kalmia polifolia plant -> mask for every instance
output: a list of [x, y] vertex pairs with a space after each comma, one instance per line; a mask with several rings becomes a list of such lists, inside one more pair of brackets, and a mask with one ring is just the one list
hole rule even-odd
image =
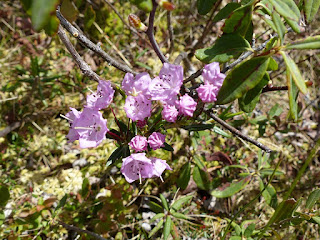
[[[185, 117], [192, 118], [198, 104], [192, 97], [187, 94], [181, 95], [180, 93], [183, 82], [183, 66], [164, 63], [158, 76], [153, 79], [146, 72], [135, 75], [130, 73], [126, 73], [122, 82], [122, 89], [126, 95], [125, 103], [123, 108], [128, 119], [125, 121], [131, 121], [141, 127], [148, 126], [149, 119], [158, 113], [156, 106], [160, 106], [162, 119], [169, 124], [180, 121]], [[82, 112], [78, 111], [74, 108], [70, 108], [70, 112], [66, 114], [66, 118], [70, 121], [70, 129], [67, 137], [70, 143], [78, 139], [81, 148], [88, 148], [97, 147], [106, 138], [106, 134], [111, 133], [107, 127], [107, 120], [103, 118], [101, 110], [108, 108], [113, 99], [115, 91], [112, 87], [111, 82], [100, 80], [96, 91], [87, 96], [87, 102]], [[164, 146], [166, 135], [160, 132], [154, 131], [140, 132], [146, 135], [127, 135], [126, 143], [130, 146], [132, 153], [127, 157], [123, 158], [121, 171], [125, 178], [130, 183], [139, 179], [141, 184], [142, 179], [159, 177], [163, 180], [161, 176], [164, 170], [172, 170], [165, 160], [152, 157], [147, 157], [153, 149], [154, 151]], [[210, 103], [214, 102], [225, 77], [220, 71], [219, 63], [214, 62], [205, 66], [202, 76], [204, 80], [204, 84], [202, 84], [196, 89], [201, 100], [205, 103]], [[117, 140], [121, 139], [121, 136], [115, 136], [112, 132], [113, 139]], [[117, 115], [115, 121], [118, 121]]]

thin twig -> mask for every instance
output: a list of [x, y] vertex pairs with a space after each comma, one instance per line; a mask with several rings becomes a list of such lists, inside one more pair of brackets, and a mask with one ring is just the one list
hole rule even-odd
[[174, 38], [173, 29], [171, 21], [171, 11], [167, 11], [167, 26], [169, 34], [170, 45], [169, 48], [168, 52], [169, 54], [172, 53], [172, 52], [174, 48]]
[[127, 66], [121, 63], [114, 59], [108, 54], [103, 50], [102, 51], [101, 47], [96, 44], [95, 44], [79, 31], [66, 19], [63, 17], [60, 11], [60, 6], [58, 6], [56, 12], [56, 14], [59, 20], [60, 20], [60, 24], [73, 36], [77, 38], [82, 44], [100, 56], [111, 65], [120, 70], [124, 72], [129, 72], [134, 74], [138, 74], [137, 73]]
[[92, 80], [97, 81], [97, 82], [102, 79], [91, 69], [91, 68], [81, 57], [78, 52], [77, 52], [67, 36], [61, 25], [59, 27], [58, 34], [61, 40], [66, 47], [70, 53], [72, 57], [79, 67], [83, 74]]
[[262, 93], [273, 91], [277, 91], [288, 90], [288, 86], [268, 86], [267, 84], [267, 86], [263, 88]]
[[153, 49], [161, 61], [163, 63], [168, 62], [168, 61], [161, 51], [155, 39], [154, 32], [154, 23], [155, 13], [158, 5], [156, 1], [154, 0], [152, 0], [153, 6], [153, 8], [149, 16], [149, 24], [146, 33], [153, 48]]
[[65, 228], [69, 230], [76, 231], [74, 232], [80, 233], [84, 233], [89, 235], [95, 238], [95, 239], [102, 240], [106, 240], [106, 239], [97, 234], [93, 232], [91, 232], [87, 230], [76, 227], [72, 225], [70, 225], [58, 220], [57, 222]]
[[225, 128], [227, 129], [233, 134], [246, 141], [251, 143], [268, 153], [272, 152], [272, 150], [266, 146], [259, 142], [245, 135], [235, 128], [231, 126], [223, 120], [221, 119], [212, 112], [212, 110], [209, 110], [205, 111], [208, 116], [212, 118], [221, 125]]
[[17, 122], [19, 121], [12, 123], [8, 126], [4, 128], [4, 129], [0, 131], [0, 137], [4, 137], [5, 136], [12, 131], [13, 131], [21, 126], [21, 122]]
[[179, 65], [181, 61], [187, 58], [188, 56], [189, 55], [185, 52], [181, 52], [174, 61], [175, 66], [176, 65]]

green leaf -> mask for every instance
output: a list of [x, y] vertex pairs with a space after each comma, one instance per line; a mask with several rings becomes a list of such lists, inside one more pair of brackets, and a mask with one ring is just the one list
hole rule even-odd
[[182, 189], [186, 189], [186, 188], [188, 185], [190, 178], [191, 167], [191, 163], [190, 162], [186, 162], [181, 168], [181, 170], [179, 172], [179, 176], [177, 180], [177, 186], [181, 188]]
[[63, 198], [62, 196], [62, 198], [57, 205], [57, 208], [56, 206], [55, 211], [59, 209], [64, 207], [66, 203], [68, 196], [68, 194], [65, 194]]
[[31, 12], [31, 18], [33, 26], [34, 27], [36, 31], [38, 31], [44, 28], [48, 25], [47, 28], [55, 27], [55, 25], [57, 25], [58, 21], [55, 15], [55, 11], [59, 1], [57, 0], [49, 0], [51, 1], [45, 0], [34, 0], [32, 1]]
[[303, 94], [306, 94], [307, 92], [307, 88], [304, 80], [297, 65], [294, 62], [285, 52], [281, 51], [280, 52], [283, 57], [288, 71], [290, 72], [293, 79], [295, 83], [299, 89]]
[[81, 196], [85, 198], [86, 197], [87, 197], [90, 187], [90, 184], [88, 178], [84, 178], [82, 185], [81, 194]]
[[5, 215], [3, 211], [4, 210], [0, 210], [0, 227], [1, 227], [5, 219]]
[[307, 22], [310, 23], [316, 15], [317, 11], [318, 12], [320, 5], [320, 0], [304, 0], [304, 10]]
[[218, 134], [227, 138], [231, 138], [231, 135], [226, 132], [220, 128], [216, 126], [213, 127], [213, 132], [217, 133]]
[[[271, 169], [264, 169], [260, 170], [260, 174], [262, 175], [266, 175], [271, 176], [273, 174], [274, 170], [275, 169], [269, 168]], [[280, 176], [285, 174], [281, 171], [279, 170], [276, 170], [274, 175], [276, 176]]]
[[283, 110], [277, 102], [270, 110], [268, 114], [270, 118], [272, 118], [276, 116], [279, 116], [282, 112]]
[[223, 27], [222, 26], [222, 31], [225, 33], [238, 33], [242, 36], [246, 36], [245, 35], [250, 24], [252, 19], [252, 12], [253, 6], [252, 4], [248, 4], [241, 7], [235, 10], [225, 21], [225, 23]]
[[219, 198], [224, 198], [229, 197], [242, 190], [249, 182], [249, 178], [246, 178], [236, 182], [233, 182], [227, 187], [223, 190], [213, 190], [211, 193], [212, 196]]
[[218, 12], [215, 16], [213, 20], [213, 22], [217, 22], [226, 18], [230, 15], [233, 11], [241, 6], [239, 3], [233, 2], [231, 2], [229, 3]]
[[239, 236], [231, 236], [229, 240], [241, 240], [243, 239]]
[[[274, 58], [270, 57], [268, 68], [267, 70], [269, 71], [273, 71], [278, 70], [278, 64]], [[269, 79], [270, 81], [270, 78]]]
[[197, 166], [195, 166], [193, 170], [193, 178], [198, 187], [203, 190], [209, 190], [211, 188], [211, 184], [208, 175], [208, 173], [202, 170]]
[[150, 221], [150, 223], [151, 223], [160, 218], [162, 218], [166, 215], [163, 213], [159, 213], [155, 215]]
[[312, 191], [308, 197], [307, 201], [306, 202], [306, 208], [310, 210], [312, 209], [315, 204], [320, 198], [320, 189], [317, 189], [313, 191], [313, 193]]
[[244, 237], [248, 239], [252, 234], [255, 228], [255, 224], [253, 223], [252, 223], [245, 229], [244, 233]]
[[157, 213], [163, 213], [163, 208], [159, 204], [152, 201], [150, 201], [149, 204], [150, 209], [154, 212]]
[[270, 225], [271, 224], [282, 221], [282, 220], [287, 219], [292, 217], [293, 215], [294, 210], [297, 208], [300, 203], [300, 202], [293, 199], [289, 199], [285, 201], [282, 201], [277, 208], [278, 209], [279, 207], [279, 211], [275, 211], [275, 212], [269, 221]]
[[150, 232], [148, 236], [148, 238], [151, 238], [156, 232], [160, 230], [160, 229], [163, 225], [164, 220], [162, 218], [158, 223]]
[[165, 150], [169, 151], [172, 151], [170, 152], [174, 151], [173, 147], [165, 142], [164, 145], [165, 146], [160, 148]]
[[171, 229], [172, 225], [172, 220], [170, 216], [167, 216], [164, 226], [163, 234], [164, 240], [167, 240], [170, 234]]
[[300, 33], [301, 32], [300, 29], [299, 22], [289, 19], [285, 17], [284, 18], [285, 20], [288, 24], [296, 33]]
[[212, 8], [214, 4], [217, 0], [197, 0], [197, 5], [198, 13], [201, 15], [206, 15]]
[[145, 12], [151, 12], [153, 7], [152, 0], [129, 0], [141, 10]]
[[162, 194], [160, 194], [160, 198], [163, 206], [168, 212], [169, 210], [168, 204], [165, 198]]
[[309, 38], [302, 39], [292, 42], [285, 47], [287, 49], [296, 49], [300, 50], [307, 49], [320, 49], [320, 35], [316, 35], [318, 36], [307, 37]]
[[115, 150], [113, 152], [110, 156], [107, 161], [107, 166], [111, 165], [112, 164], [117, 160], [122, 157], [124, 149], [126, 149], [124, 148], [128, 146], [126, 145], [124, 146], [120, 146]]
[[300, 17], [300, 12], [297, 6], [293, 0], [269, 0], [270, 2], [274, 7], [277, 12], [282, 16], [288, 19], [298, 22]]
[[320, 225], [320, 217], [316, 216], [315, 216], [311, 218], [313, 221], [319, 225]]
[[174, 202], [171, 207], [173, 209], [176, 211], [180, 210], [185, 203], [186, 203], [194, 197], [192, 196], [189, 195], [189, 196], [182, 197]]
[[7, 187], [3, 185], [1, 186], [0, 187], [0, 207], [4, 207], [7, 203], [7, 202], [10, 198], [10, 193]]
[[175, 217], [175, 218], [188, 220], [189, 219], [191, 218], [186, 215], [181, 213], [175, 212], [171, 212], [171, 215]]
[[223, 34], [215, 43], [212, 47], [202, 49], [198, 49], [195, 54], [196, 57], [201, 61], [205, 63], [218, 62], [222, 62], [220, 63], [226, 62], [243, 52], [245, 51], [252, 50], [248, 41], [238, 34]]
[[269, 62], [269, 57], [264, 56], [262, 57], [255, 57], [241, 64], [233, 69], [232, 72], [227, 75], [219, 92], [216, 103], [219, 104], [225, 104], [231, 102], [236, 99], [241, 97], [245, 93], [256, 86], [261, 80], [267, 69]]
[[276, 12], [273, 12], [272, 17], [272, 19], [276, 29], [275, 29], [278, 34], [278, 35], [280, 39], [281, 44], [282, 44], [284, 36], [287, 31], [287, 30], [281, 18], [280, 19], [280, 15]]
[[263, 89], [268, 83], [270, 79], [268, 74], [266, 73], [257, 85], [242, 96], [242, 97], [238, 99], [240, 109], [248, 113], [253, 111], [256, 105], [259, 101], [260, 97], [260, 95]]
[[182, 128], [189, 131], [201, 131], [205, 130], [212, 129], [212, 127], [215, 125], [213, 124], [191, 124], [193, 125], [183, 126]]
[[89, 7], [87, 7], [85, 13], [84, 12], [84, 17], [85, 29], [89, 29], [95, 21], [96, 17], [96, 14], [92, 7], [92, 5], [89, 5]]
[[[274, 188], [270, 183], [262, 193], [262, 195], [264, 198], [267, 204], [273, 208], [276, 209], [276, 208], [278, 204], [276, 192], [275, 188]], [[259, 178], [260, 190], [261, 192], [264, 188], [265, 187], [262, 180], [260, 179]]]
[[299, 92], [297, 87], [293, 80], [292, 81], [292, 77], [289, 72], [288, 70], [286, 73], [286, 74], [288, 89], [289, 104], [290, 110], [290, 115], [294, 121], [297, 121], [298, 117], [298, 105], [297, 100]]

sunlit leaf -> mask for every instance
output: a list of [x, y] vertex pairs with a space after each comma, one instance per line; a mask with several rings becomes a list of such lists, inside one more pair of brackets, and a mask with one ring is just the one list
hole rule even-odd
[[219, 198], [224, 198], [229, 197], [242, 190], [249, 182], [249, 179], [251, 178], [246, 178], [239, 181], [233, 182], [227, 187], [223, 190], [213, 190], [211, 193], [212, 196]]
[[304, 0], [304, 10], [306, 17], [306, 19], [308, 23], [312, 21], [319, 9], [320, 5], [320, 0]]
[[212, 8], [214, 4], [217, 0], [197, 0], [197, 5], [198, 13], [201, 15], [206, 15]]
[[318, 200], [319, 202], [320, 196], [320, 189], [317, 189], [313, 191], [313, 193], [312, 191], [308, 197], [307, 201], [306, 202], [306, 208], [310, 210], [314, 207], [313, 206], [317, 203]]
[[181, 189], [185, 189], [188, 185], [190, 178], [191, 167], [191, 163], [190, 162], [186, 162], [181, 168], [180, 172], [179, 170], [179, 175], [177, 181], [177, 186], [181, 188]]
[[320, 49], [320, 35], [316, 35], [318, 36], [307, 37], [309, 38], [302, 39], [292, 42], [286, 46], [286, 49], [296, 49], [300, 50], [307, 49]]

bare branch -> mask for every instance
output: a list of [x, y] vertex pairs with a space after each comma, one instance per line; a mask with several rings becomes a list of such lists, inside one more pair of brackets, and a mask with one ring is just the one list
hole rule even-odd
[[21, 126], [21, 122], [17, 121], [17, 122], [12, 123], [8, 126], [4, 128], [4, 129], [0, 131], [0, 137], [3, 137], [10, 133], [12, 131], [13, 131]]
[[155, 13], [158, 5], [155, 0], [152, 0], [153, 6], [153, 8], [151, 12], [150, 11], [149, 19], [149, 23], [148, 28], [146, 32], [146, 33], [153, 48], [155, 52], [161, 61], [163, 63], [168, 62], [168, 61], [161, 51], [155, 39], [154, 32], [154, 23]]
[[288, 86], [270, 86], [268, 85], [264, 87], [262, 91], [262, 93], [273, 91], [277, 91], [288, 90]]
[[83, 74], [92, 80], [97, 81], [97, 82], [102, 79], [91, 69], [91, 68], [81, 57], [75, 49], [71, 43], [61, 25], [59, 27], [58, 34], [61, 40], [66, 47], [70, 53], [72, 57], [79, 67]]
[[60, 11], [60, 7], [59, 5], [56, 11], [56, 14], [61, 24], [71, 35], [75, 37], [85, 46], [103, 58], [103, 59], [116, 68], [124, 72], [129, 72], [134, 74], [138, 74], [137, 73], [127, 66], [118, 62], [118, 61], [114, 59], [108, 54], [103, 50], [102, 51], [101, 47], [96, 44], [95, 44], [80, 32], [66, 19], [63, 17]]
[[167, 26], [169, 34], [170, 45], [169, 48], [168, 52], [169, 54], [173, 51], [174, 47], [174, 38], [173, 29], [171, 21], [171, 11], [167, 11]]
[[87, 230], [76, 227], [72, 225], [70, 225], [58, 220], [58, 223], [64, 227], [65, 228], [69, 230], [76, 231], [74, 232], [80, 233], [84, 233], [89, 235], [95, 238], [95, 239], [102, 240], [106, 240], [106, 239], [97, 234], [93, 232], [91, 232]]
[[208, 116], [212, 118], [221, 125], [228, 130], [233, 134], [244, 140], [253, 144], [268, 153], [272, 152], [272, 150], [266, 146], [255, 140], [245, 135], [235, 128], [231, 126], [223, 120], [216, 116], [212, 111], [213, 110], [208, 110], [206, 111], [205, 111]]

